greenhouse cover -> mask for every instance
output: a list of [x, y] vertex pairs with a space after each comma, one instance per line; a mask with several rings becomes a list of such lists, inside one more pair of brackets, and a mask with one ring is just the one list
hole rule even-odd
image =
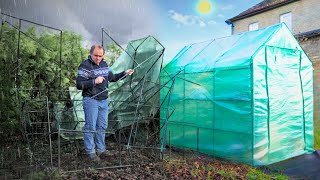
[[161, 130], [162, 142], [180, 148], [186, 148], [235, 161], [242, 162], [252, 165], [266, 165], [313, 151], [313, 65], [290, 31], [285, 24], [278, 24], [266, 28], [193, 44], [183, 48], [161, 72], [161, 85], [167, 86], [160, 92], [160, 102], [164, 102], [161, 108], [161, 126], [166, 127]]

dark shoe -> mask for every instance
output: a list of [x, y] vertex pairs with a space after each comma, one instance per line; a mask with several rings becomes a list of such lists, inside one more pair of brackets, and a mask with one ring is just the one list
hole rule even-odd
[[104, 159], [108, 157], [109, 156], [111, 156], [110, 152], [107, 150], [103, 151], [105, 152], [97, 152], [98, 157], [101, 157], [99, 158]]
[[93, 154], [89, 154], [89, 159], [93, 162], [99, 162], [102, 160], [99, 158], [100, 157], [95, 154], [97, 153], [91, 153]]

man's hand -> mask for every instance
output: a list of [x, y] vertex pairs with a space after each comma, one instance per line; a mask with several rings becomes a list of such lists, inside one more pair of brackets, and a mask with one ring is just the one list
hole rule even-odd
[[134, 70], [133, 69], [129, 69], [125, 71], [126, 74], [131, 76], [132, 74], [133, 72], [134, 74]]
[[100, 84], [106, 79], [104, 77], [100, 76], [98, 76], [95, 80], [95, 84]]

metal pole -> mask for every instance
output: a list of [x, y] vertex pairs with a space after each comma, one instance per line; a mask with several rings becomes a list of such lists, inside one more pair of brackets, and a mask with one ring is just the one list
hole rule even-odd
[[121, 45], [117, 43], [104, 29], [102, 29], [102, 33], [106, 33], [107, 36], [118, 46], [125, 52], [126, 52], [126, 53], [130, 58], [131, 56], [131, 59], [135, 62], [133, 57], [123, 48], [121, 47], [123, 46], [119, 46]]
[[172, 95], [175, 82], [176, 78], [174, 77], [172, 80], [172, 84], [168, 93], [170, 94], [168, 98], [167, 108], [166, 119], [164, 126], [163, 139], [163, 141], [161, 145], [161, 151], [163, 151], [165, 147], [166, 141], [166, 133], [168, 124], [169, 114], [169, 108], [171, 104], [171, 99]]
[[[141, 97], [144, 83], [146, 78], [146, 75], [144, 75], [143, 83], [142, 83], [140, 95], [136, 108], [135, 113], [135, 120], [131, 126], [131, 128], [128, 141], [127, 145], [127, 149], [128, 149], [131, 141], [133, 130], [134, 127], [137, 121], [136, 119], [139, 107]], [[135, 132], [136, 134], [136, 131]], [[134, 138], [135, 140], [135, 137]]]
[[121, 161], [121, 130], [119, 130], [119, 140], [118, 138], [119, 142], [119, 164], [121, 167], [122, 162]]
[[58, 172], [60, 175], [60, 153], [61, 155], [60, 148], [60, 134], [61, 136], [60, 127], [60, 123], [58, 126]]
[[60, 56], [59, 54], [60, 62], [59, 61], [60, 68], [60, 90], [62, 87], [62, 31], [60, 31]]
[[57, 29], [52, 27], [37, 23], [24, 19], [15, 17], [16, 16], [9, 15], [5, 13], [1, 12], [1, 14], [2, 14], [9, 17], [21, 20], [29, 23], [41, 26], [51, 29], [58, 31], [62, 31], [59, 29]]
[[52, 148], [51, 133], [50, 120], [49, 109], [49, 105], [48, 98], [46, 95], [46, 99], [47, 113], [48, 129], [49, 136], [49, 140], [50, 152], [51, 168], [53, 168], [53, 161]]
[[21, 21], [19, 18], [19, 25], [18, 40], [17, 55], [17, 70], [15, 76], [15, 85], [17, 89], [17, 96], [16, 96], [18, 100], [20, 100], [19, 91], [19, 83], [18, 85], [19, 81], [18, 74], [20, 68], [19, 67], [20, 48], [20, 44], [21, 28]]
[[[141, 88], [140, 97], [138, 101], [138, 103], [136, 107], [136, 112], [135, 117], [136, 121], [135, 132], [133, 140], [133, 145], [134, 145], [136, 138], [138, 128], [140, 116], [140, 112], [137, 119], [136, 116], [139, 110], [139, 105], [141, 100], [142, 102], [142, 97], [144, 96], [141, 96], [143, 92], [144, 84], [145, 84], [146, 76], [148, 74], [145, 74], [143, 82]], [[129, 141], [130, 143], [130, 139], [129, 137]]]
[[171, 159], [171, 130], [169, 130], [169, 162]]
[[16, 29], [21, 33], [27, 37], [31, 39], [38, 44], [42, 46], [48, 50], [52, 52], [53, 50], [49, 48], [40, 42], [38, 41], [34, 38], [25, 33], [18, 28], [20, 27], [16, 27], [7, 21], [3, 21], [12, 27]]
[[4, 20], [2, 19], [1, 25], [0, 38], [0, 43], [2, 39], [3, 25], [4, 27]]
[[197, 152], [199, 152], [199, 126], [197, 129]]
[[102, 28], [102, 47], [104, 47], [104, 37], [103, 36], [104, 32], [104, 28]]

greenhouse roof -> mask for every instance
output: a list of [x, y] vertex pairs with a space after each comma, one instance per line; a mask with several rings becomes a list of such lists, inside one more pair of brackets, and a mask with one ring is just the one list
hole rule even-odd
[[[266, 28], [253, 31], [246, 32], [234, 35], [215, 39], [189, 45], [184, 47], [172, 60], [165, 68], [166, 72], [173, 73], [179, 71], [177, 70], [185, 69], [186, 71], [199, 72], [211, 71], [217, 68], [245, 67], [250, 66], [252, 59], [251, 57], [271, 39], [279, 30], [283, 28], [288, 28], [283, 24], [278, 24]], [[291, 33], [286, 34], [293, 37]]]

